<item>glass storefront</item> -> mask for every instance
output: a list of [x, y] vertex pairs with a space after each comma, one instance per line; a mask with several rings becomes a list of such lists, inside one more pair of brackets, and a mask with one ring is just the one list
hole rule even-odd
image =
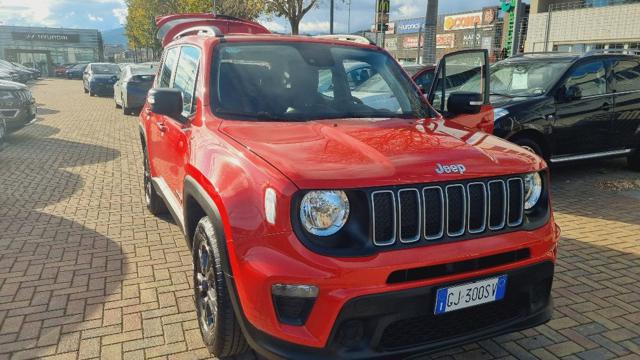
[[43, 75], [52, 75], [53, 68], [58, 65], [73, 63], [102, 61], [103, 55], [101, 33], [97, 30], [50, 28], [6, 26], [0, 26], [0, 58], [38, 68]]

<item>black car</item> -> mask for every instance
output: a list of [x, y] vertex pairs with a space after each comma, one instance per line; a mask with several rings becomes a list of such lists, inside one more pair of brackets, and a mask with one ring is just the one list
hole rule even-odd
[[[491, 102], [494, 107], [494, 134], [507, 139], [540, 155], [552, 163], [599, 158], [628, 156], [630, 167], [640, 171], [640, 56], [620, 52], [600, 51], [584, 54], [548, 53], [523, 54], [496, 63], [491, 69]], [[460, 88], [473, 87], [473, 80]]]
[[5, 133], [17, 130], [30, 123], [35, 119], [37, 111], [36, 109], [35, 100], [27, 86], [16, 82], [0, 80], [0, 118], [6, 125]]
[[91, 63], [85, 68], [83, 75], [83, 86], [84, 92], [89, 94], [91, 96], [102, 94], [113, 94], [113, 86], [120, 74], [120, 68], [116, 64], [108, 63]]
[[82, 79], [85, 70], [88, 65], [89, 64], [77, 64], [67, 69], [65, 72], [67, 79]]

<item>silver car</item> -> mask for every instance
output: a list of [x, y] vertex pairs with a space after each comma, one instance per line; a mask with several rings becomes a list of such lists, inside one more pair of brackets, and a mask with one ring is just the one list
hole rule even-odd
[[129, 65], [123, 69], [118, 80], [114, 85], [114, 100], [117, 108], [122, 108], [124, 115], [133, 114], [137, 111], [144, 105], [148, 91], [153, 85], [157, 67], [150, 65]]

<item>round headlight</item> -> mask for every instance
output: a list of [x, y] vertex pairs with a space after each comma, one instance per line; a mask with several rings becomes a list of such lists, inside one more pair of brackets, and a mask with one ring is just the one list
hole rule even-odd
[[531, 173], [524, 176], [524, 191], [525, 195], [524, 200], [524, 207], [527, 211], [531, 209], [537, 204], [541, 197], [542, 191], [542, 181], [541, 176], [537, 173]]
[[303, 197], [300, 208], [300, 217], [303, 227], [310, 233], [317, 236], [329, 236], [334, 234], [342, 228], [346, 222], [349, 214], [349, 201], [344, 191], [311, 191]]

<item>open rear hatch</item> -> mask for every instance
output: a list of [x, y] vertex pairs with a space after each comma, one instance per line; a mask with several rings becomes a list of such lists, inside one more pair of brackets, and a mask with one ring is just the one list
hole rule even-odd
[[210, 13], [187, 13], [183, 14], [176, 14], [156, 17], [156, 23], [158, 30], [156, 36], [164, 48], [179, 35], [188, 32], [192, 29], [196, 31], [203, 28], [216, 28], [216, 33], [225, 34], [270, 34], [269, 30], [257, 23], [250, 21], [223, 15], [217, 15]]

